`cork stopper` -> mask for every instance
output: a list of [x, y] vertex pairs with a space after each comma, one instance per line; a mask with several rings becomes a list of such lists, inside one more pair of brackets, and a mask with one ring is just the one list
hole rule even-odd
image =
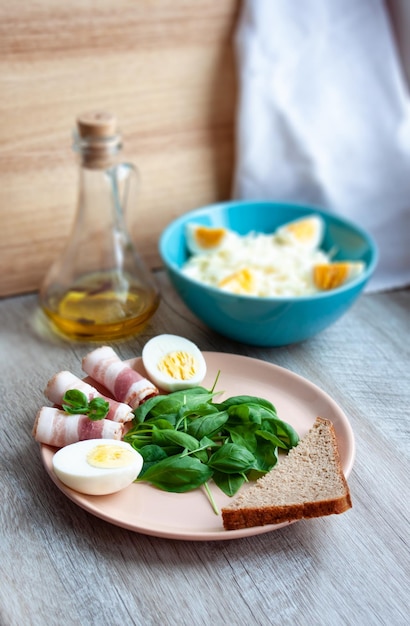
[[107, 138], [117, 134], [117, 120], [115, 116], [109, 112], [99, 111], [95, 111], [93, 112], [88, 112], [80, 115], [77, 119], [77, 126], [80, 137], [85, 138]]
[[121, 147], [121, 138], [118, 132], [116, 117], [111, 113], [103, 111], [94, 111], [81, 114], [77, 118], [77, 133], [78, 139], [77, 146], [81, 154], [83, 166], [93, 169], [104, 169], [111, 166], [115, 161], [115, 157]]

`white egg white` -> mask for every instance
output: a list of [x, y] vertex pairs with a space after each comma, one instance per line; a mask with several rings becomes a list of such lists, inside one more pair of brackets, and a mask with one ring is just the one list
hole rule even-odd
[[[123, 489], [128, 486], [138, 477], [143, 465], [143, 457], [129, 444], [122, 441], [110, 439], [90, 439], [67, 445], [56, 452], [52, 462], [54, 472], [61, 482], [72, 489], [81, 493], [91, 495], [104, 495], [114, 493]], [[87, 456], [92, 450], [101, 445], [109, 445], [118, 446], [132, 452], [132, 461], [124, 467], [110, 468], [94, 467], [88, 463]]]
[[[206, 363], [203, 354], [194, 343], [185, 338], [174, 335], [164, 334], [151, 338], [145, 345], [142, 351], [142, 360], [147, 374], [151, 381], [161, 389], [167, 391], [173, 391], [190, 388], [200, 385], [204, 379], [206, 374]], [[193, 358], [195, 365], [194, 371], [191, 377], [184, 379], [179, 376], [177, 370], [172, 376], [158, 368], [162, 360], [172, 354], [178, 352], [187, 353]]]

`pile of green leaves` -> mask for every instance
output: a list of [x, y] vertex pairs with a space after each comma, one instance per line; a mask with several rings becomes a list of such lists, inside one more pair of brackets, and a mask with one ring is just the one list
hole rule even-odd
[[218, 394], [201, 386], [151, 398], [134, 410], [133, 426], [123, 438], [143, 455], [144, 462], [142, 470], [137, 480], [147, 482], [165, 491], [183, 493], [204, 485], [215, 511], [217, 511], [207, 483], [211, 478], [226, 495], [233, 496], [246, 480], [254, 480], [271, 470], [278, 460], [278, 449], [288, 450], [298, 443], [299, 437], [292, 427], [278, 418], [276, 410], [272, 403], [261, 398], [242, 395], [229, 398], [219, 403], [215, 401]]

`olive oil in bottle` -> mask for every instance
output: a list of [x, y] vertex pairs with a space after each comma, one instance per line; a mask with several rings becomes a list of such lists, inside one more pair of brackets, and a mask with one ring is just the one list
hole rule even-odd
[[138, 178], [136, 170], [131, 164], [118, 162], [118, 157], [121, 147], [121, 138], [118, 132], [115, 118], [107, 113], [89, 113], [78, 118], [74, 145], [80, 157], [80, 175], [77, 213], [70, 238], [62, 255], [51, 268], [40, 290], [40, 304], [56, 330], [71, 339], [84, 340], [108, 340], [126, 337], [140, 332], [155, 312], [159, 303], [159, 294], [151, 274], [141, 260], [127, 230], [124, 214], [129, 204], [136, 196]]

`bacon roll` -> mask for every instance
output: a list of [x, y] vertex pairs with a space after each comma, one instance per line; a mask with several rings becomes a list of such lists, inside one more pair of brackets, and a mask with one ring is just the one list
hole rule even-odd
[[87, 416], [78, 414], [70, 415], [59, 409], [51, 407], [42, 407], [38, 412], [36, 416], [32, 434], [35, 440], [41, 443], [61, 448], [67, 445], [88, 439], [115, 439], [120, 440], [123, 435], [123, 425], [114, 421], [105, 419], [94, 421], [90, 420]]
[[96, 397], [103, 397], [109, 404], [109, 411], [105, 419], [123, 423], [131, 421], [134, 416], [131, 408], [128, 404], [116, 401], [102, 394], [92, 386], [68, 371], [61, 371], [53, 376], [49, 381], [44, 392], [46, 397], [55, 404], [61, 407], [64, 394], [69, 390], [75, 389], [84, 393], [89, 401]]
[[90, 376], [109, 390], [117, 401], [127, 403], [133, 410], [150, 397], [158, 395], [159, 391], [155, 385], [126, 364], [120, 359], [112, 348], [107, 346], [103, 346], [94, 350], [83, 358], [82, 363], [83, 370]]

